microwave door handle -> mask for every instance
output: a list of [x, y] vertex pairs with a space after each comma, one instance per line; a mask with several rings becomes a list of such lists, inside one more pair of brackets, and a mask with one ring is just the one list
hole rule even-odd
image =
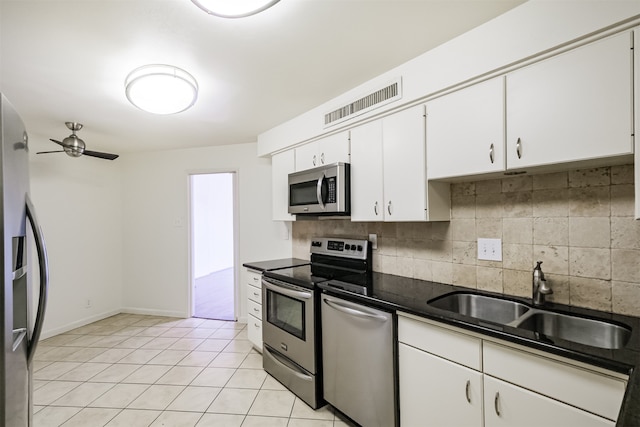
[[325, 209], [325, 205], [324, 201], [322, 197], [322, 185], [325, 178], [324, 173], [319, 177], [317, 184], [317, 192], [316, 192], [318, 203], [323, 210]]

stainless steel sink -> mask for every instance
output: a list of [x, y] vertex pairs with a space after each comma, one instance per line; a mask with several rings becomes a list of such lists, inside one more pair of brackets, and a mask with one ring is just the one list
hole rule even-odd
[[461, 292], [448, 294], [427, 302], [432, 307], [460, 314], [482, 320], [502, 324], [507, 324], [513, 322], [527, 312], [530, 308], [523, 304], [510, 300], [480, 295], [472, 293]]
[[529, 315], [524, 317], [513, 325], [513, 326], [542, 334], [550, 337], [554, 337], [573, 342], [606, 349], [619, 349], [625, 346], [631, 335], [631, 329], [627, 327], [605, 321], [586, 318], [540, 310], [535, 310]]
[[630, 339], [632, 331], [630, 327], [603, 320], [591, 319], [575, 315], [563, 314], [542, 309], [507, 299], [481, 295], [469, 292], [453, 292], [426, 302], [429, 306], [480, 320], [509, 326], [538, 333], [545, 336], [605, 349], [616, 349], [623, 348]]

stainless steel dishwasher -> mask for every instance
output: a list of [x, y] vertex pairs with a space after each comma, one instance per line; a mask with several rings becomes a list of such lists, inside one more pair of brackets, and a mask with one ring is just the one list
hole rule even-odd
[[394, 361], [394, 318], [392, 313], [359, 304], [322, 293], [321, 300], [323, 375], [323, 387], [325, 400], [363, 427], [388, 427], [397, 425], [395, 368]]

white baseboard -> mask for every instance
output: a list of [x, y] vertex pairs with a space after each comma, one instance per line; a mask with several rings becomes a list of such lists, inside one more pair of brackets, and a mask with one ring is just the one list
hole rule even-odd
[[171, 317], [182, 318], [188, 318], [188, 314], [186, 312], [163, 310], [147, 309], [141, 308], [129, 307], [125, 307], [120, 310], [121, 313], [132, 314], [148, 315], [157, 316]]
[[43, 330], [40, 336], [40, 341], [50, 337], [64, 333], [69, 331], [89, 324], [112, 316], [120, 313], [120, 310], [114, 310], [98, 314], [79, 320], [54, 329], [47, 330]]

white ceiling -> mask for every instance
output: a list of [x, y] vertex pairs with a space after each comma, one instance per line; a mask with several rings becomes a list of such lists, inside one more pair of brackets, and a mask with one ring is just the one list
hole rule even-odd
[[[521, 4], [521, 0], [283, 0], [267, 11], [251, 17], [228, 20], [207, 15], [188, 0], [0, 0], [0, 89], [22, 115], [31, 137], [31, 145], [39, 149], [56, 149], [48, 138], [62, 139], [69, 134], [64, 121], [78, 121], [86, 126], [79, 134], [91, 150], [120, 153], [253, 142], [257, 140], [257, 135], [429, 50]], [[199, 99], [192, 109], [176, 115], [156, 116], [136, 109], [125, 98], [123, 81], [132, 69], [149, 63], [167, 63], [183, 68], [196, 77], [200, 87]]]

